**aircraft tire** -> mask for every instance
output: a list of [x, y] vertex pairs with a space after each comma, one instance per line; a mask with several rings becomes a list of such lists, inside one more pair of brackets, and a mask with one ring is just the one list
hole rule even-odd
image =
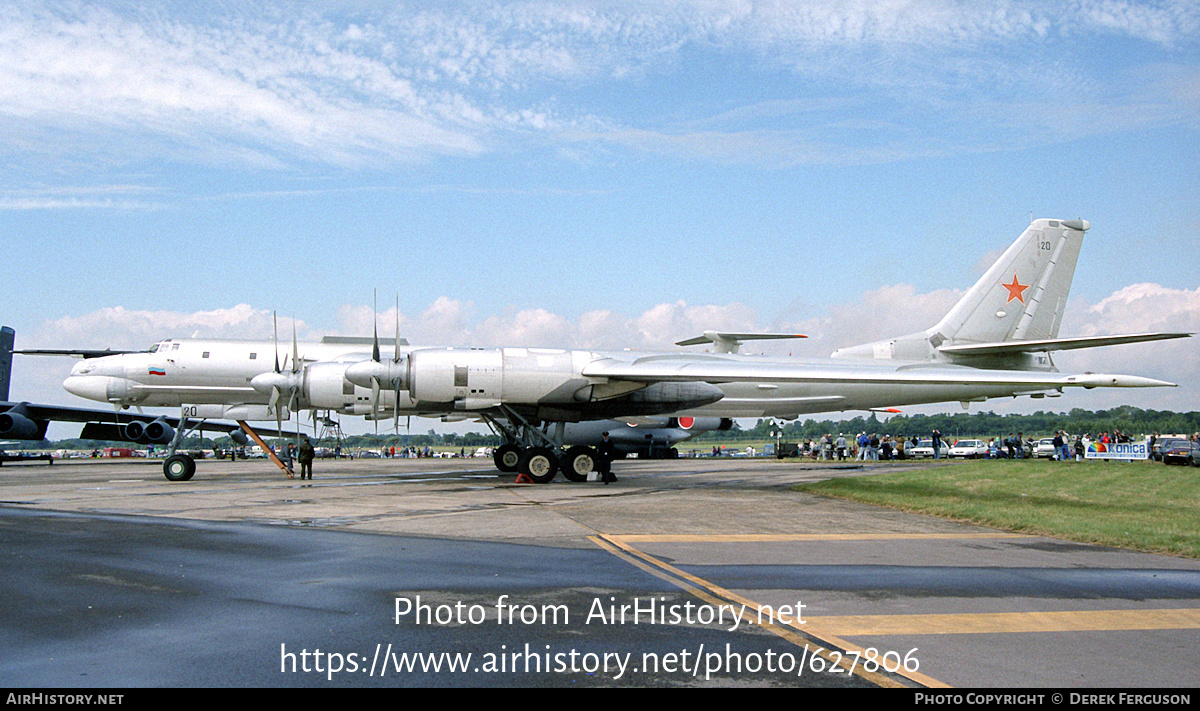
[[502, 472], [507, 473], [513, 473], [519, 470], [522, 452], [522, 448], [511, 444], [506, 444], [497, 448], [494, 452], [494, 462], [497, 469]]
[[564, 456], [560, 467], [565, 478], [573, 482], [586, 482], [591, 471], [595, 470], [596, 460], [596, 452], [590, 447], [579, 445], [568, 449]]
[[522, 454], [520, 462], [519, 471], [527, 475], [536, 483], [542, 484], [551, 482], [556, 475], [559, 463], [558, 459], [550, 448], [537, 446], [526, 449]]
[[167, 480], [175, 482], [188, 481], [194, 476], [195, 470], [195, 462], [189, 455], [177, 454], [169, 457], [163, 462], [163, 469], [164, 475]]

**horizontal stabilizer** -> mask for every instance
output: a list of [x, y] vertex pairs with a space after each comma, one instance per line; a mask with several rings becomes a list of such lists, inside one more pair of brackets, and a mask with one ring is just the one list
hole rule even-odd
[[1008, 341], [1000, 342], [943, 346], [939, 348], [940, 352], [951, 355], [1003, 355], [1026, 352], [1042, 352], [1078, 349], [1190, 337], [1191, 333], [1170, 333], [1165, 332], [1119, 335]]
[[705, 331], [703, 335], [677, 342], [677, 346], [687, 346], [711, 343], [715, 345], [717, 352], [736, 353], [744, 341], [753, 340], [766, 340], [808, 338], [800, 334], [760, 333], [733, 333], [727, 332]]
[[24, 350], [14, 350], [13, 353], [25, 355], [33, 355], [66, 356], [85, 359], [105, 357], [115, 355], [148, 352], [143, 350], [134, 350], [136, 351], [107, 349], [99, 350], [77, 349], [26, 349]]

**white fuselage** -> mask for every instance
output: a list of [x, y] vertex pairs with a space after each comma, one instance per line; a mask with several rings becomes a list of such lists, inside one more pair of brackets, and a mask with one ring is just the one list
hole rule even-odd
[[[720, 391], [705, 402], [688, 393], [659, 395], [656, 413], [722, 417], [788, 417], [824, 411], [855, 410], [957, 400], [968, 401], [1060, 387], [1060, 382], [1041, 385], [977, 382], [975, 369], [940, 364], [854, 359], [782, 359], [734, 354], [704, 355], [679, 352], [654, 353], [515, 348], [425, 348], [405, 346], [399, 350], [406, 369], [398, 392], [389, 382], [376, 389], [351, 383], [344, 374], [350, 365], [372, 360], [369, 345], [309, 342], [280, 347], [279, 372], [297, 374], [293, 409], [317, 409], [382, 418], [394, 414], [463, 414], [504, 405], [551, 408], [554, 413], [568, 412], [583, 420], [645, 413], [619, 411], [624, 398], [646, 387], [635, 380], [583, 374], [593, 364], [652, 359], [689, 363], [698, 357], [708, 364], [733, 364], [743, 368], [744, 379], [712, 383]], [[66, 390], [84, 398], [123, 406], [168, 407], [211, 405], [243, 409], [222, 416], [256, 420], [275, 420], [276, 414], [266, 407], [272, 396], [250, 385], [255, 377], [276, 371], [276, 345], [270, 341], [181, 339], [161, 342], [153, 351], [95, 358], [79, 362], [64, 383]], [[802, 373], [791, 380], [771, 376], [779, 371]], [[219, 417], [213, 409], [205, 408], [196, 415]], [[938, 382], [929, 382], [930, 373], [941, 374]], [[293, 346], [299, 358], [299, 368], [293, 361]], [[907, 370], [913, 377], [897, 377]]]

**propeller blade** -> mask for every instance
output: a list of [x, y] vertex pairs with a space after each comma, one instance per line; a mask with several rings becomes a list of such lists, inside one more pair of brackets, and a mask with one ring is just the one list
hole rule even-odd
[[377, 416], [379, 409], [380, 383], [378, 377], [372, 377], [371, 381], [372, 385], [372, 419], [375, 424], [375, 431], [378, 435], [378, 421]]
[[298, 352], [298, 344], [296, 335], [295, 320], [293, 316], [293, 322], [292, 326], [293, 334], [293, 365], [292, 372], [295, 373], [299, 372], [300, 368], [300, 358]]
[[380, 362], [380, 352], [378, 335], [377, 312], [377, 293], [373, 291], [373, 336], [372, 359], [376, 363]]
[[[394, 355], [393, 362], [399, 364], [402, 356], [400, 346], [398, 293], [396, 294], [395, 325]], [[394, 401], [393, 405], [394, 421], [393, 429], [398, 435], [398, 425], [400, 394], [400, 378], [393, 379], [394, 391]]]
[[400, 326], [399, 321], [398, 293], [396, 296], [395, 321], [395, 329], [394, 352], [393, 360], [398, 363], [401, 359], [400, 340], [400, 334], [399, 330]]

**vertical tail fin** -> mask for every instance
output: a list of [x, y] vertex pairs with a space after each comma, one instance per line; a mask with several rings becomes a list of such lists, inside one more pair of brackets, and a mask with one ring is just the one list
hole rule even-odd
[[10, 327], [0, 327], [0, 401], [8, 401], [9, 397], [13, 346], [15, 338], [15, 331]]
[[1091, 226], [1084, 220], [1067, 221], [1040, 219], [1032, 223], [966, 294], [930, 332], [931, 343], [935, 348], [945, 343], [962, 344], [1057, 338], [1085, 231]]
[[1036, 219], [933, 328], [906, 336], [842, 349], [834, 353], [834, 357], [918, 360], [936, 360], [947, 356], [938, 350], [942, 347], [1057, 338], [1085, 231], [1091, 226], [1085, 220]]

